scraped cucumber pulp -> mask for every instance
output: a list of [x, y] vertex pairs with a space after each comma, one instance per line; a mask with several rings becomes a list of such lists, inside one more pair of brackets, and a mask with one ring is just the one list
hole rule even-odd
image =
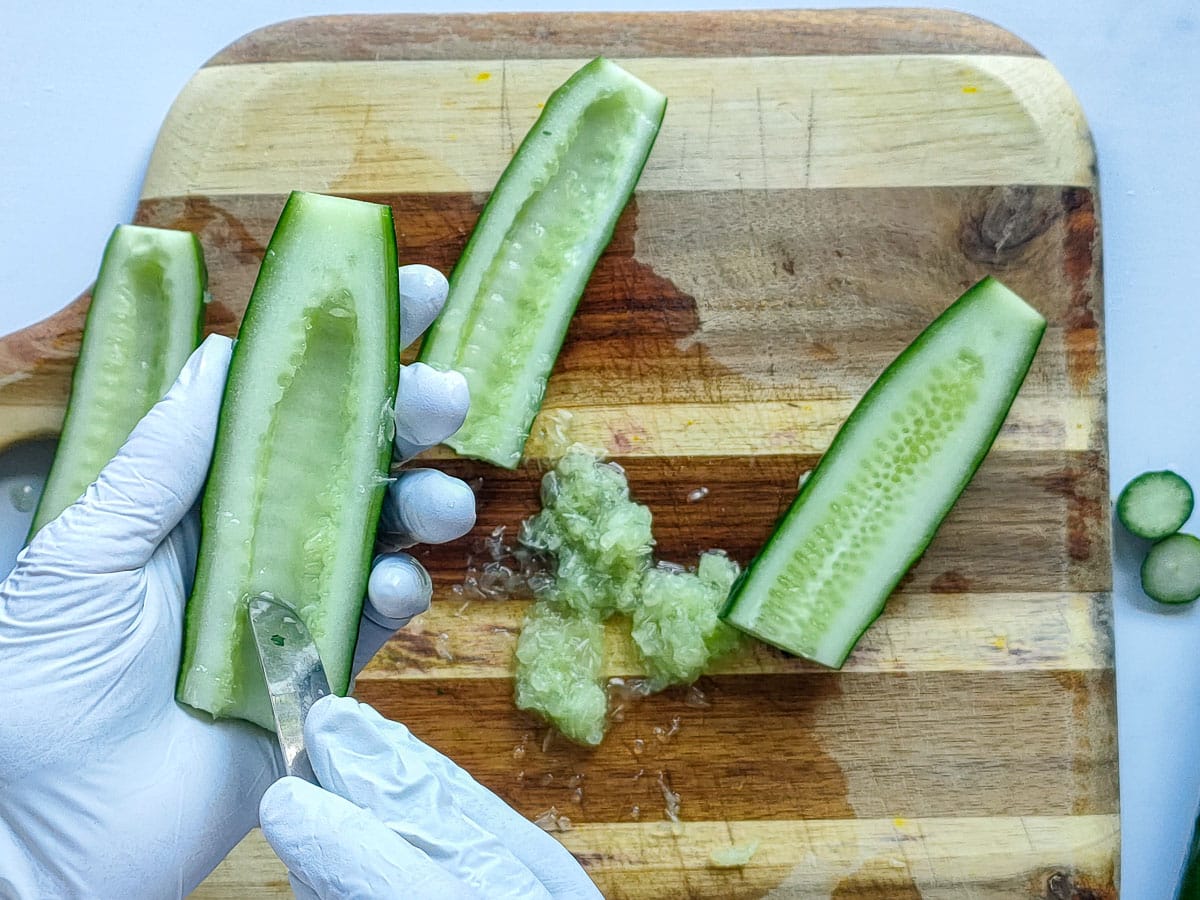
[[840, 667], [866, 628], [880, 613], [888, 595], [925, 547], [987, 453], [1025, 377], [1045, 329], [1045, 319], [1001, 283], [986, 277], [938, 317], [883, 373], [852, 412], [767, 543], [733, 591], [723, 615], [728, 623], [783, 649], [831, 667]]
[[203, 322], [206, 273], [202, 251], [196, 236], [186, 232], [129, 225], [117, 226], [107, 244], [89, 307], [60, 442], [31, 526], [30, 537], [77, 500], [116, 454], [139, 421], [168, 390], [199, 341]]
[[177, 694], [180, 701], [218, 716], [240, 717], [273, 729], [272, 715], [246, 614], [248, 598], [266, 592], [293, 606], [313, 636], [334, 692], [345, 694], [390, 457], [398, 366], [398, 288], [395, 238], [390, 208], [378, 204], [293, 192], [273, 234], [240, 329], [222, 405], [212, 467], [203, 500], [202, 531], [195, 587], [187, 608], [184, 654]]
[[1141, 582], [1146, 595], [1159, 602], [1170, 604], [1190, 603], [1200, 597], [1200, 539], [1188, 534], [1178, 533], [1169, 536], [1155, 544], [1146, 555], [1141, 568]]
[[515, 694], [517, 707], [538, 713], [575, 742], [599, 744], [607, 727], [607, 698], [602, 679], [606, 632], [603, 622], [615, 616], [629, 632], [648, 677], [641, 688], [648, 693], [673, 685], [691, 683], [715, 662], [740, 646], [741, 634], [719, 621], [719, 612], [740, 569], [719, 550], [702, 553], [695, 573], [674, 565], [653, 562], [650, 509], [632, 499], [623, 469], [578, 446], [569, 449], [542, 481], [542, 511], [522, 524], [521, 543], [552, 558], [552, 579], [537, 586], [537, 598], [527, 613], [516, 651]]
[[419, 359], [434, 367], [461, 371], [469, 383], [472, 402], [465, 424], [447, 443], [459, 453], [511, 468], [518, 464], [571, 317], [594, 266], [609, 241], [618, 218], [634, 188], [658, 132], [665, 110], [666, 98], [610, 61], [599, 58], [583, 67], [553, 93], [496, 186], [451, 276], [448, 302], [424, 341]]
[[740, 567], [723, 553], [712, 550], [701, 555], [696, 573], [661, 565], [649, 571], [643, 581], [640, 602], [632, 613], [632, 636], [645, 664], [649, 690], [656, 691], [671, 685], [693, 683], [715, 661], [725, 657], [739, 646], [743, 635], [721, 621], [718, 616], [740, 571]]
[[619, 467], [605, 462], [581, 448], [572, 448], [543, 477], [541, 488], [542, 511], [522, 524], [520, 541], [528, 547], [548, 553], [555, 559], [553, 591], [555, 601], [575, 611], [605, 618], [615, 612], [631, 612], [636, 604], [642, 579], [652, 564], [651, 510], [631, 499], [625, 474]]
[[1126, 529], [1136, 536], [1149, 540], [1160, 540], [1178, 531], [1191, 515], [1195, 503], [1192, 488], [1186, 480], [1174, 472], [1165, 470], [1145, 472], [1129, 482], [1119, 495], [1117, 503], [1118, 518]]
[[578, 743], [596, 745], [602, 740], [606, 726], [607, 695], [601, 679], [604, 627], [598, 616], [570, 611], [550, 602], [534, 602], [527, 614], [516, 649], [517, 675], [515, 682], [515, 701], [518, 708], [537, 712], [556, 725], [565, 736]]

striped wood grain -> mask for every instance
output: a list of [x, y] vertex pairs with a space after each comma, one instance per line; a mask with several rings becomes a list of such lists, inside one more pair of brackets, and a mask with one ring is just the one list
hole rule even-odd
[[[419, 552], [436, 579], [434, 610], [391, 643], [359, 681], [359, 694], [448, 753], [530, 817], [554, 806], [575, 824], [562, 838], [610, 897], [1114, 897], [1117, 811], [1099, 227], [1093, 151], [1082, 116], [1062, 77], [1018, 38], [966, 16], [929, 10], [321, 18], [265, 28], [221, 53], [186, 87], [158, 138], [137, 220], [199, 233], [211, 271], [210, 330], [233, 334], [286, 190], [313, 188], [392, 204], [402, 260], [452, 265], [491, 186], [549, 90], [583, 58], [604, 51], [670, 94], [669, 116], [638, 192], [588, 287], [549, 387], [546, 416], [571, 413], [570, 434], [609, 451], [627, 469], [635, 495], [653, 509], [659, 556], [685, 564], [713, 546], [747, 562], [863, 390], [927, 321], [981, 274], [997, 274], [1047, 315], [1051, 326], [1021, 396], [977, 478], [842, 673], [832, 673], [757, 646], [687, 691], [618, 702], [621, 719], [599, 750], [573, 748], [512, 708], [507, 663], [525, 600], [470, 600], [454, 591], [492, 528], [514, 526], [535, 508], [539, 462], [510, 474], [434, 452], [440, 466], [478, 483], [480, 522], [466, 542]], [[0, 445], [57, 430], [87, 297], [45, 322], [0, 341]], [[196, 897], [286, 896], [286, 876], [254, 835], [197, 892]], [[754, 840], [760, 847], [744, 870], [715, 868], [708, 853]], [[636, 677], [639, 667], [626, 641], [612, 642], [605, 673]], [[660, 774], [681, 797], [682, 831], [666, 824]]]
[[[662, 821], [583, 825], [560, 836], [566, 846], [587, 862], [591, 874], [610, 900], [647, 896], [664, 897], [715, 895], [730, 900], [855, 900], [866, 896], [902, 900], [1009, 900], [1014, 897], [1079, 898], [1114, 896], [1108, 887], [1114, 880], [1113, 861], [1119, 845], [1114, 819], [1107, 816], [1024, 816], [1020, 817], [950, 818], [815, 819], [725, 823], [689, 822], [676, 832]], [[235, 874], [240, 870], [268, 870], [278, 863], [257, 830], [206, 883], [204, 895], [209, 900], [245, 900], [245, 882]], [[711, 854], [728, 848], [758, 846], [746, 867], [724, 870], [713, 865]], [[1083, 876], [1044, 864], [1047, 857], [1066, 849], [1093, 876]], [[284, 877], [265, 880], [255, 897], [272, 898], [292, 897]], [[603, 854], [593, 853], [595, 847], [620, 848]], [[630, 883], [644, 884], [644, 890], [630, 892]]]

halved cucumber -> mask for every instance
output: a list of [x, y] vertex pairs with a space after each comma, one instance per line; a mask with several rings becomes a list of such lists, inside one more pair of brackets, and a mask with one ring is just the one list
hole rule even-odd
[[395, 236], [389, 207], [314, 194], [292, 193], [268, 247], [235, 345], [202, 512], [203, 527], [195, 587], [187, 609], [184, 653], [177, 695], [181, 701], [215, 715], [244, 718], [272, 729], [272, 714], [246, 616], [248, 598], [265, 591], [293, 606], [313, 636], [334, 692], [346, 693], [374, 538], [390, 459], [398, 365], [398, 289]]
[[116, 454], [137, 423], [169, 389], [201, 337], [207, 274], [199, 241], [192, 233], [123, 224], [115, 229], [106, 246], [87, 316], [62, 432], [47, 481], [32, 522], [30, 537], [77, 500]]
[[926, 546], [989, 449], [1028, 370], [1046, 325], [1042, 316], [999, 282], [986, 277], [937, 318], [883, 373], [852, 412], [765, 547], [736, 586], [722, 615], [729, 623], [780, 648], [828, 666], [840, 667], [865, 629], [879, 615], [890, 592]]
[[449, 301], [424, 341], [419, 359], [436, 368], [457, 369], [467, 378], [473, 402], [465, 423], [447, 444], [460, 453], [512, 468], [519, 462], [569, 322], [586, 283], [636, 183], [659, 130], [667, 98], [608, 60], [599, 57], [579, 70], [553, 94], [500, 179], [450, 277]]

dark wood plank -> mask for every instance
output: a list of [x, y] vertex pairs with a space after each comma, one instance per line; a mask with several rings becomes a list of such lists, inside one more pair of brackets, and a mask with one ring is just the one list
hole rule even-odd
[[[1103, 591], [1110, 589], [1107, 469], [1098, 453], [991, 453], [925, 553], [900, 584], [900, 592]], [[815, 466], [818, 456], [802, 454], [747, 457], [617, 457], [627, 473], [633, 497], [652, 509], [658, 558], [692, 566], [701, 552], [719, 547], [746, 564], [763, 544], [795, 495], [798, 476]], [[530, 462], [512, 473], [465, 460], [439, 460], [437, 466], [476, 485], [479, 515], [469, 539], [440, 547], [421, 547], [415, 551], [442, 591], [462, 581], [470, 558], [483, 559], [484, 541], [500, 525], [512, 539], [521, 521], [537, 512], [541, 465]], [[689, 493], [699, 487], [709, 488], [701, 502], [687, 502]]]
[[581, 748], [555, 737], [543, 751], [544, 726], [513, 708], [509, 681], [360, 681], [357, 695], [443, 751], [525, 814], [535, 816], [553, 805], [579, 822], [634, 821], [634, 805], [642, 818], [662, 819], [665, 806], [659, 772], [681, 799], [684, 820], [955, 816], [1084, 815], [1115, 812], [1117, 805], [1115, 725], [1108, 714], [1113, 700], [1112, 671], [1089, 672], [818, 674], [713, 677], [700, 681], [706, 708], [689, 705], [689, 693], [680, 688], [627, 704], [599, 749]]
[[[1043, 312], [1055, 329], [1024, 389], [1027, 393], [1089, 392], [1101, 371], [1096, 271], [1097, 231], [1093, 194], [1083, 189], [1008, 186], [1001, 188], [929, 188], [759, 192], [641, 193], [621, 217], [613, 241], [591, 277], [550, 385], [549, 404], [575, 406], [594, 400], [597, 382], [627, 402], [719, 402], [858, 396], [927, 322], [984, 273], [999, 276]], [[284, 198], [270, 195], [150, 200], [139, 205], [138, 222], [196, 231], [209, 254], [214, 302], [208, 313], [209, 329], [233, 333]], [[461, 194], [360, 196], [394, 206], [400, 258], [450, 270], [475, 223], [484, 198]], [[610, 350], [613, 339], [622, 341], [619, 355]]]

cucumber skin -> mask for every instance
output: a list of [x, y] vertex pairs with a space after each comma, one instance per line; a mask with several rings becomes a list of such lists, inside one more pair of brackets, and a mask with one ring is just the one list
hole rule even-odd
[[[884, 371], [866, 392], [839, 430], [817, 466], [805, 480], [796, 497], [776, 523], [769, 539], [742, 572], [733, 586], [720, 617], [736, 629], [741, 627], [729, 619], [757, 562], [766, 555], [784, 530], [783, 525], [794, 510], [798, 509], [807, 495], [821, 480], [824, 460], [835, 456], [847, 434], [855, 427], [862, 416], [871, 414], [872, 401], [888, 384], [894, 371], [925, 345], [939, 329], [940, 325], [952, 318], [956, 310], [976, 294], [999, 282], [990, 276], [985, 276], [963, 294], [918, 335]], [[964, 469], [964, 476], [959, 479], [954, 500], [920, 536], [915, 549], [881, 593], [883, 598], [843, 655], [832, 668], [840, 669], [857, 643], [882, 613], [893, 590], [928, 547], [945, 518], [989, 452], [1027, 375], [1045, 331], [1046, 324], [1044, 317], [1036, 339], [1031, 342], [1020, 380], [1002, 414], [996, 416], [996, 425]]]
[[[71, 401], [76, 396], [78, 388], [87, 377], [86, 366], [86, 337], [93, 320], [104, 314], [95, 301], [94, 293], [100, 282], [99, 275], [93, 290], [93, 297], [85, 317], [80, 354], [73, 371], [71, 390], [68, 398], [60, 442], [66, 434], [67, 426], [72, 415]], [[199, 345], [206, 317], [207, 287], [207, 270], [202, 246], [194, 232], [191, 237], [200, 288], [192, 343], [193, 349]], [[44, 505], [52, 495], [52, 487], [56, 475], [54, 465], [58, 459], [59, 454], [56, 448], [56, 454], [33, 517], [26, 539], [27, 544], [43, 526], [58, 515], [45, 516]], [[106, 243], [99, 270], [101, 274], [110, 261], [110, 255], [115, 252], [117, 239], [123, 226], [117, 226]], [[130, 424], [130, 434], [137, 422]]]
[[[1118, 497], [1116, 505], [1118, 520], [1129, 533], [1141, 539], [1153, 541], [1161, 540], [1180, 530], [1190, 517], [1194, 509], [1194, 496], [1190, 484], [1181, 476], [1171, 470], [1156, 470], [1142, 473], [1130, 481], [1122, 490]], [[1155, 479], [1162, 477], [1176, 480], [1188, 491], [1188, 500], [1184, 514], [1175, 527], [1169, 530], [1158, 532], [1149, 532], [1139, 527], [1130, 514], [1130, 504], [1140, 485], [1150, 479]]]
[[[367, 527], [359, 553], [359, 583], [349, 595], [357, 598], [357, 606], [346, 610], [356, 623], [361, 616], [370, 566], [374, 555], [376, 531], [387, 488], [387, 481], [381, 477], [370, 493], [367, 511]], [[386, 381], [390, 385], [391, 401], [394, 405], [399, 369], [399, 306], [398, 279], [388, 281], [389, 292], [386, 307], [388, 342]], [[196, 709], [186, 697], [186, 683], [193, 656], [188, 637], [200, 633], [199, 614], [193, 600], [202, 590], [201, 578], [204, 561], [198, 559], [196, 579], [185, 613], [185, 643], [176, 690], [177, 700]], [[390, 239], [384, 241], [385, 259], [383, 265], [385, 271], [397, 272], [397, 246], [390, 206], [380, 206], [380, 214], [386, 218], [385, 231]], [[232, 429], [226, 404], [223, 400], [218, 419], [217, 435], [209, 477], [217, 470], [222, 448], [222, 434]], [[243, 341], [235, 339], [225, 391], [236, 382], [243, 367], [248, 365]], [[207, 486], [201, 507], [201, 552], [204, 546], [203, 534], [217, 528], [215, 501], [210, 501]], [[288, 228], [297, 212], [303, 192], [292, 191], [275, 227], [275, 233]], [[347, 663], [345, 676], [339, 677], [326, 666], [326, 672], [332, 692], [340, 696], [348, 694], [352, 676]], [[392, 440], [380, 441], [376, 470], [382, 476], [387, 476], [392, 456]], [[255, 329], [257, 318], [256, 305], [252, 302], [247, 305], [239, 331]], [[251, 294], [251, 301], [264, 275], [265, 265], [260, 268]], [[255, 722], [268, 730], [274, 730], [273, 720]], [[347, 661], [353, 658], [354, 637], [346, 652]], [[242, 640], [251, 641], [252, 637], [246, 632]]]
[[[537, 119], [526, 134], [512, 158], [517, 159], [525, 148], [540, 137], [543, 127], [555, 109], [557, 98], [568, 93], [572, 87], [609, 63], [607, 59], [601, 56], [584, 65], [551, 93]], [[520, 440], [522, 450], [515, 459], [506, 458], [495, 452], [485, 456], [463, 446], [461, 431], [444, 443], [457, 453], [479, 459], [509, 470], [516, 469], [520, 464], [524, 448], [544, 399], [544, 392], [528, 421]], [[509, 163], [484, 205], [476, 224], [448, 278], [453, 295], [453, 286], [460, 269], [469, 263], [474, 245], [483, 230], [489, 226], [493, 203], [505, 181], [513, 162]], [[649, 142], [637, 170], [626, 204], [631, 199], [650, 156], [666, 112], [667, 99], [664, 95], [658, 114], [653, 137]], [[553, 351], [550, 368], [547, 372], [547, 383], [567, 332], [567, 327], [586, 289], [589, 274], [563, 316], [565, 323], [562, 336]], [[443, 315], [439, 315], [425, 335], [417, 360], [437, 367], [428, 357]], [[619, 214], [601, 234], [601, 250], [592, 266], [592, 271], [611, 241], [620, 218]]]
[[1180, 532], [1176, 532], [1157, 542], [1147, 553], [1143, 560], [1139, 573], [1140, 581], [1143, 591], [1150, 599], [1168, 606], [1179, 606], [1189, 604], [1200, 598], [1200, 591], [1189, 595], [1167, 595], [1147, 583], [1155, 580], [1148, 574], [1156, 561], [1155, 550], [1162, 550], [1166, 544], [1182, 541], [1194, 547], [1200, 546], [1200, 540], [1193, 535]]
[[1189, 846], [1189, 851], [1184, 863], [1175, 895], [1173, 900], [1200, 900], [1200, 816], [1198, 816], [1195, 823]]

